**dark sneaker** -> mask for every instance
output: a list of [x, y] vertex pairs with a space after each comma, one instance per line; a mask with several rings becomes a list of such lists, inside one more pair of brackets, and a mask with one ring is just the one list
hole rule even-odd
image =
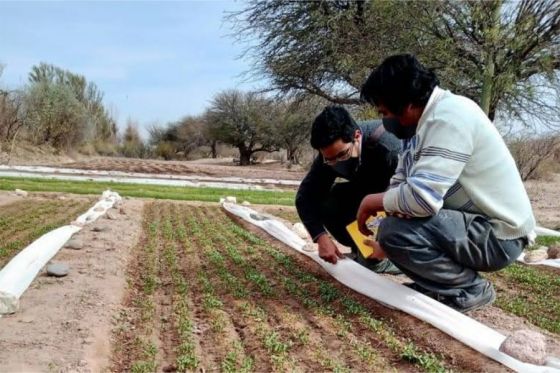
[[416, 283], [406, 283], [404, 285], [429, 297], [445, 305], [454, 309], [459, 312], [464, 313], [478, 309], [491, 304], [495, 301], [496, 295], [495, 291], [491, 283], [487, 282], [483, 291], [483, 294], [472, 304], [466, 306], [457, 304], [457, 303], [453, 297], [442, 295], [422, 287]]
[[353, 260], [359, 264], [365, 267], [374, 272], [382, 274], [387, 274], [398, 275], [403, 273], [388, 259], [379, 260], [373, 259], [364, 259], [362, 255], [356, 254], [356, 256]]
[[384, 259], [379, 262], [379, 263], [369, 266], [368, 267], [375, 272], [378, 273], [397, 275], [402, 274], [402, 273], [399, 268], [396, 267], [390, 260], [386, 259]]

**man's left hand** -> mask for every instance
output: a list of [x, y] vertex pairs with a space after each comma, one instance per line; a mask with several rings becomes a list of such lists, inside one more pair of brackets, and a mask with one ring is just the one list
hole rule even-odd
[[385, 253], [378, 242], [371, 239], [365, 239], [363, 242], [364, 244], [373, 248], [373, 253], [366, 259], [373, 259], [382, 260], [386, 258], [386, 254]]
[[376, 194], [371, 194], [366, 196], [362, 201], [359, 207], [357, 214], [357, 219], [358, 227], [361, 233], [367, 236], [371, 235], [371, 231], [366, 227], [366, 222], [370, 216], [376, 216], [377, 212], [383, 210], [383, 199], [384, 193], [380, 193]]

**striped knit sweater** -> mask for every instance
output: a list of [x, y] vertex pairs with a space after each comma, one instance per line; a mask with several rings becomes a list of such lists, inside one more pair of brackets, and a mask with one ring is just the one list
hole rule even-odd
[[423, 217], [435, 215], [441, 208], [457, 210], [485, 215], [490, 219], [497, 237], [501, 239], [513, 239], [527, 236], [531, 241], [534, 236], [535, 221], [530, 202], [514, 161], [501, 136], [486, 115], [473, 101], [436, 87], [429, 100], [420, 119], [415, 136], [408, 140], [403, 141], [403, 151], [399, 157], [397, 169], [383, 200], [384, 208], [389, 213], [397, 212], [414, 217]]

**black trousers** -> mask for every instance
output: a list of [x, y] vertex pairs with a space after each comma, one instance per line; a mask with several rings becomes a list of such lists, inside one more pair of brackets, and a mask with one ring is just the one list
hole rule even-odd
[[453, 210], [441, 209], [437, 215], [431, 217], [406, 219], [395, 217], [388, 217], [383, 220], [379, 228], [378, 239], [388, 258], [404, 273], [424, 288], [452, 299], [460, 308], [467, 308], [479, 302], [485, 294], [489, 282], [479, 275], [479, 271], [490, 272], [499, 270], [513, 263], [519, 256], [527, 242], [525, 237], [512, 240], [501, 240], [496, 237], [490, 221], [484, 216]]
[[347, 225], [356, 220], [357, 212], [361, 202], [364, 197], [373, 192], [367, 192], [360, 188], [351, 182], [344, 182], [342, 183], [335, 183], [322, 207], [322, 212], [324, 225], [328, 232], [340, 243], [351, 248], [352, 252], [355, 256], [355, 261], [364, 266], [377, 272], [378, 268], [379, 260], [364, 258], [346, 229]]

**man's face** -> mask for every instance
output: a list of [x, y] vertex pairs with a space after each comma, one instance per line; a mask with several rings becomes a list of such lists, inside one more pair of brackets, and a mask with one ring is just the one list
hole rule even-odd
[[338, 139], [334, 142], [328, 146], [320, 149], [322, 155], [325, 163], [329, 165], [335, 165], [337, 162], [346, 160], [352, 157], [358, 157], [359, 153], [359, 148], [361, 133], [359, 130], [356, 130], [354, 134], [354, 142], [345, 142], [341, 139]]
[[401, 114], [397, 115], [391, 112], [387, 107], [380, 103], [377, 107], [378, 113], [383, 117], [381, 118], [397, 119], [401, 125], [406, 127], [409, 126], [413, 126], [417, 124], [420, 117], [421, 113], [422, 112], [418, 113], [418, 110], [411, 105], [407, 105]]

